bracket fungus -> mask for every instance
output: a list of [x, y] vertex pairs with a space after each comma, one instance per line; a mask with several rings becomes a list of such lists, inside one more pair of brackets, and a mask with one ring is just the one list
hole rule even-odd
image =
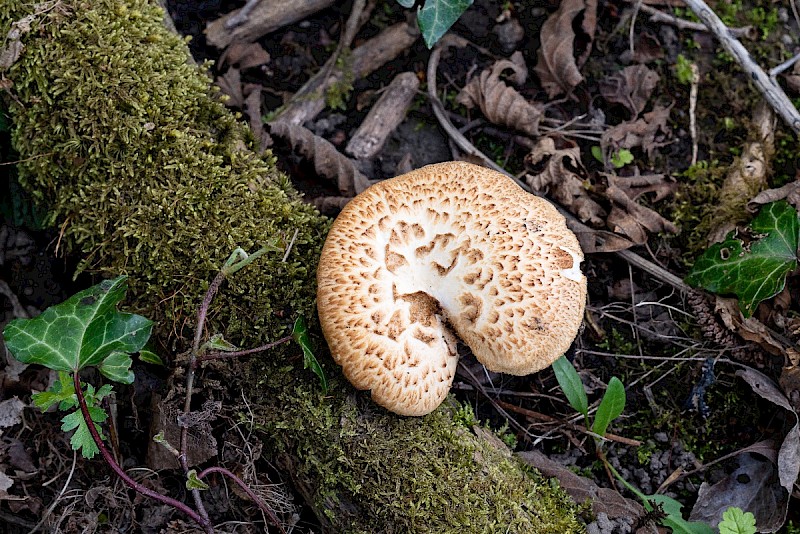
[[547, 201], [525, 191], [503, 174], [468, 163], [450, 162], [428, 166], [375, 184], [353, 199], [335, 220], [324, 245], [318, 269], [318, 310], [322, 329], [333, 356], [351, 383], [360, 390], [370, 390], [374, 401], [397, 414], [421, 416], [433, 411], [446, 397], [457, 369], [457, 335], [489, 370], [516, 375], [526, 375], [544, 369], [568, 349], [581, 325], [586, 296], [586, 279], [579, 269], [583, 255], [575, 235], [567, 228], [564, 217]]

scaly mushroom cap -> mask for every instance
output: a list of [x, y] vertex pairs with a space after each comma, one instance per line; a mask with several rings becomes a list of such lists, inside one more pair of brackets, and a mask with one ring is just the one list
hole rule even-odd
[[424, 415], [434, 410], [446, 397], [457, 369], [456, 333], [489, 370], [523, 376], [548, 366], [570, 346], [581, 324], [586, 294], [586, 279], [578, 268], [583, 256], [576, 237], [566, 226], [564, 219], [549, 202], [524, 191], [506, 176], [494, 171], [467, 163], [453, 162], [431, 165], [372, 186], [349, 202], [333, 224], [323, 249], [318, 270], [318, 310], [322, 328], [335, 360], [356, 389], [371, 390], [374, 401], [401, 415]]

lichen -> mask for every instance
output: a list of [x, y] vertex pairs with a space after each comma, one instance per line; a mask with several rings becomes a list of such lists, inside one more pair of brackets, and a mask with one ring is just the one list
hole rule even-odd
[[[161, 10], [144, 0], [74, 0], [49, 3], [34, 19], [20, 59], [3, 75], [13, 83], [7, 100], [14, 125], [13, 142], [20, 156], [19, 180], [50, 212], [50, 221], [61, 229], [59, 247], [83, 259], [80, 267], [96, 275], [129, 274], [130, 290], [126, 306], [159, 322], [158, 338], [166, 349], [181, 349], [190, 335], [199, 301], [210, 280], [235, 246], [251, 251], [276, 239], [291, 251], [263, 257], [226, 282], [210, 313], [209, 329], [244, 347], [282, 335], [298, 313], [314, 319], [315, 267], [329, 222], [304, 203], [269, 155], [256, 155], [248, 129], [222, 106], [203, 69], [190, 62], [184, 41], [163, 28]], [[318, 356], [330, 380], [331, 392], [324, 397], [315, 376], [303, 368], [299, 350], [289, 347], [237, 367], [228, 378], [255, 405], [255, 426], [262, 429], [272, 455], [291, 462], [286, 471], [335, 532], [577, 532], [582, 529], [575, 508], [560, 489], [468, 429], [446, 406], [424, 418], [402, 418], [381, 410], [347, 384], [320, 344]], [[29, 2], [0, 2], [0, 32], [6, 36], [10, 25], [38, 8]]]

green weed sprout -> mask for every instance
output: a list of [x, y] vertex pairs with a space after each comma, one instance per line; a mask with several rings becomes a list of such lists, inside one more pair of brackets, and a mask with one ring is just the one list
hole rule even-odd
[[80, 380], [80, 371], [95, 366], [102, 375], [113, 382], [131, 384], [135, 378], [132, 369], [132, 354], [138, 353], [143, 361], [160, 363], [160, 357], [144, 347], [152, 334], [153, 322], [141, 316], [118, 311], [116, 306], [124, 299], [127, 289], [127, 277], [121, 276], [107, 280], [76, 294], [64, 302], [49, 308], [33, 319], [15, 319], [6, 326], [3, 332], [4, 341], [10, 353], [20, 362], [41, 365], [58, 372], [58, 379], [48, 391], [32, 394], [33, 403], [44, 411], [57, 404], [59, 410], [69, 412], [62, 419], [62, 431], [74, 433], [70, 440], [72, 448], [89, 460], [99, 453], [117, 476], [138, 493], [175, 508], [193, 520], [208, 534], [214, 531], [199, 492], [209, 486], [202, 480], [212, 473], [222, 474], [238, 485], [283, 533], [277, 515], [240, 479], [226, 468], [213, 466], [198, 472], [189, 468], [187, 449], [191, 395], [196, 368], [205, 361], [252, 355], [293, 340], [298, 343], [304, 353], [304, 365], [318, 375], [323, 391], [327, 391], [327, 382], [321, 367], [314, 356], [303, 317], [296, 319], [291, 335], [253, 349], [240, 350], [216, 334], [204, 343], [202, 339], [207, 314], [211, 303], [226, 277], [245, 267], [260, 256], [277, 248], [273, 245], [268, 245], [250, 255], [237, 248], [230, 256], [209, 286], [199, 310], [194, 341], [189, 355], [184, 416], [180, 418], [181, 436], [179, 449], [167, 443], [162, 434], [153, 437], [177, 457], [186, 475], [186, 488], [193, 493], [195, 508], [143, 486], [125, 472], [105, 445], [102, 425], [109, 417], [101, 403], [112, 391], [112, 384], [105, 384], [98, 389]]

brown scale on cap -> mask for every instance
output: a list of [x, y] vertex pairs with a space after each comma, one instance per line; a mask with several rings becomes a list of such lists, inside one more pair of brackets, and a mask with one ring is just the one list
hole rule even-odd
[[324, 246], [318, 269], [318, 309], [323, 332], [337, 363], [356, 389], [370, 390], [376, 403], [402, 415], [424, 415], [434, 410], [446, 397], [455, 374], [457, 362], [456, 335], [471, 348], [478, 360], [493, 371], [525, 376], [548, 366], [570, 346], [581, 324], [586, 295], [586, 280], [578, 266], [583, 257], [576, 237], [567, 228], [564, 219], [549, 202], [526, 192], [501, 173], [471, 164], [454, 162], [431, 165], [375, 185], [354, 198], [335, 220]]

